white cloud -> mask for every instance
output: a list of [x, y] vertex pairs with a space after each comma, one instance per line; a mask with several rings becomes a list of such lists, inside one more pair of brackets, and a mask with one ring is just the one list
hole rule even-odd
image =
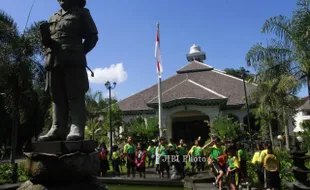
[[110, 65], [110, 67], [103, 68], [99, 68], [93, 69], [94, 75], [94, 77], [91, 77], [91, 74], [89, 70], [88, 73], [88, 77], [90, 82], [96, 84], [104, 84], [108, 81], [110, 81], [112, 83], [114, 82], [121, 83], [127, 80], [128, 75], [126, 71], [124, 70], [123, 63], [117, 63], [119, 64], [114, 64]]

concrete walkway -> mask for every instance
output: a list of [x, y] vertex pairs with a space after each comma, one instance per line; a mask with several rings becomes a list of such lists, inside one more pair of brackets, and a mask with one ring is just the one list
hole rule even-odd
[[96, 177], [105, 184], [111, 184], [130, 185], [135, 185], [152, 186], [156, 186], [175, 187], [183, 187], [184, 185], [184, 183], [182, 181], [178, 180], [173, 180], [166, 178], [163, 179], [158, 177], [160, 176], [156, 174], [146, 174], [146, 177], [144, 178], [140, 178], [139, 173], [138, 175], [137, 173], [135, 178], [130, 177], [129, 179], [126, 175], [121, 175], [121, 177]]

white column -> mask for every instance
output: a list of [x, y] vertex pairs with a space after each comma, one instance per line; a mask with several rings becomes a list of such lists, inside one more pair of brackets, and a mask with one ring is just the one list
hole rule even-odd
[[171, 116], [167, 116], [166, 119], [166, 124], [167, 134], [166, 132], [167, 136], [166, 135], [167, 139], [168, 141], [171, 137], [172, 138], [173, 133], [172, 128], [172, 117]]
[[124, 131], [124, 127], [122, 126], [120, 126], [119, 133], [121, 138], [122, 138], [122, 134]]

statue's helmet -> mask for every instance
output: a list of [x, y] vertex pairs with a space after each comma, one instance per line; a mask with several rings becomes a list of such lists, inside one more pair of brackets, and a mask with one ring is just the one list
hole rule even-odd
[[[84, 8], [86, 5], [86, 0], [68, 0], [67, 3], [69, 3], [71, 5], [76, 5], [81, 8]], [[62, 0], [57, 0], [59, 2]]]
[[84, 8], [86, 5], [86, 0], [76, 0], [78, 1], [78, 5], [80, 8]]

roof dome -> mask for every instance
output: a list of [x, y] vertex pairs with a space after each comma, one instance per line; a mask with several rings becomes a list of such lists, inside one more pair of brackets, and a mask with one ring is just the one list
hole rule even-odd
[[199, 46], [195, 44], [192, 46], [191, 46], [189, 54], [201, 53], [201, 49], [200, 46]]

